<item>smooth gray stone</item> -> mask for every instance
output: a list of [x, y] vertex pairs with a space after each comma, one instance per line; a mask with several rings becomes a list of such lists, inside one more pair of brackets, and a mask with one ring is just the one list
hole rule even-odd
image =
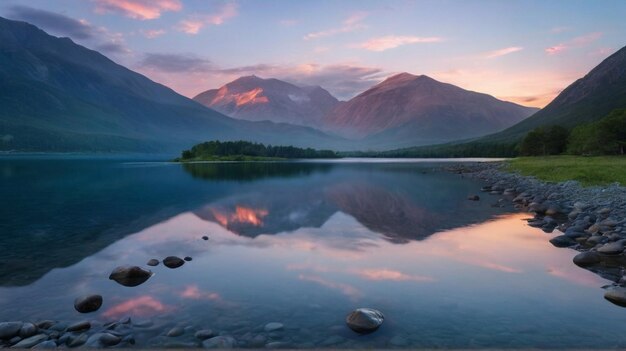
[[137, 266], [119, 266], [113, 270], [109, 277], [109, 279], [113, 280], [120, 284], [124, 286], [131, 287], [137, 286], [144, 283], [146, 281], [152, 276], [152, 272]]
[[57, 344], [53, 341], [52, 340], [48, 340], [40, 343], [34, 346], [33, 349], [53, 349], [57, 348]]
[[180, 336], [184, 334], [184, 329], [181, 327], [175, 327], [171, 329], [170, 329], [166, 335], [169, 337], [176, 337]]
[[573, 258], [573, 262], [577, 265], [581, 267], [584, 267], [593, 265], [601, 262], [601, 258], [599, 254], [595, 252], [591, 251], [586, 251], [588, 252], [582, 252], [578, 254]]
[[81, 321], [76, 323], [75, 323], [67, 327], [67, 331], [71, 332], [75, 332], [80, 331], [87, 330], [91, 328], [91, 323], [88, 321]]
[[38, 330], [38, 328], [32, 323], [24, 323], [20, 329], [19, 333], [20, 337], [25, 338], [27, 338], [37, 334]]
[[148, 266], [155, 266], [159, 265], [160, 261], [156, 259], [150, 259], [147, 263]]
[[22, 340], [18, 343], [12, 346], [12, 348], [30, 348], [48, 339], [48, 335], [43, 334], [39, 334]]
[[624, 250], [624, 243], [621, 241], [615, 241], [617, 242], [613, 242], [605, 244], [601, 247], [597, 249], [597, 252], [602, 254], [609, 255], [616, 255], [622, 253]]
[[22, 322], [3, 322], [1, 323], [0, 324], [0, 339], [10, 339], [18, 334], [23, 324]]
[[94, 295], [89, 295], [76, 298], [74, 302], [74, 307], [78, 312], [83, 313], [88, 313], [96, 311], [102, 306], [103, 299], [101, 295], [93, 294]]
[[353, 311], [346, 316], [346, 324], [354, 331], [358, 333], [369, 333], [374, 331], [378, 329], [382, 324], [384, 320], [384, 315], [379, 311], [374, 309], [368, 308], [360, 308]]
[[178, 257], [174, 256], [169, 256], [164, 259], [163, 260], [163, 264], [167, 267], [173, 269], [180, 267], [186, 262], [182, 259]]
[[86, 333], [82, 333], [84, 334], [80, 334], [78, 337], [72, 338], [70, 338], [69, 342], [66, 344], [70, 347], [77, 347], [82, 345], [85, 344], [88, 339], [88, 335]]

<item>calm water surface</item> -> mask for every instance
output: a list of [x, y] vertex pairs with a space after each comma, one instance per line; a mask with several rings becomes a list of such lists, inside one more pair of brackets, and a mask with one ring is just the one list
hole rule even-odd
[[[178, 164], [107, 159], [48, 159], [0, 158], [0, 261], [0, 320], [56, 319], [71, 322], [86, 318], [73, 310], [73, 298], [90, 292], [104, 295], [104, 306], [88, 318], [103, 322], [130, 316], [136, 322], [152, 321], [155, 325], [137, 333], [138, 346], [164, 346], [173, 339], [159, 335], [176, 325], [212, 329], [244, 341], [262, 333], [266, 322], [283, 322], [286, 331], [272, 337], [298, 347], [558, 347], [626, 347], [626, 311], [603, 300], [601, 287], [610, 282], [572, 264], [573, 250], [553, 248], [548, 241], [552, 235], [527, 226], [523, 215], [508, 207], [495, 207], [499, 197], [481, 194], [481, 202], [466, 201], [466, 196], [477, 193], [482, 183], [436, 170], [442, 163], [420, 162], [345, 162]], [[385, 313], [386, 322], [375, 334], [356, 336], [344, 324], [345, 314], [357, 307], [374, 307]], [[146, 283], [130, 289], [107, 279], [113, 267], [130, 264], [150, 268], [155, 274]], [[145, 266], [148, 260], [172, 255], [194, 257], [179, 269]], [[193, 342], [193, 333], [188, 333], [175, 340]]]

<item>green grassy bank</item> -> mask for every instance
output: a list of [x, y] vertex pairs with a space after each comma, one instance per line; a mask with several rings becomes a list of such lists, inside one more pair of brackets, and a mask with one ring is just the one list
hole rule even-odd
[[572, 156], [549, 156], [545, 157], [525, 157], [513, 159], [508, 162], [508, 170], [517, 171], [524, 175], [533, 176], [546, 181], [557, 182], [571, 180], [575, 180], [581, 182], [584, 186], [597, 185], [603, 185], [616, 182], [626, 185], [626, 156], [602, 156], [594, 157]]

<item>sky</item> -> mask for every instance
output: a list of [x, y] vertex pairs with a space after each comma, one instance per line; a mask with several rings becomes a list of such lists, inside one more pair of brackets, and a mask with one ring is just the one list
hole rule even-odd
[[397, 0], [387, 1], [377, 0], [110, 0], [3, 0], [0, 4], [0, 16], [31, 23], [56, 36], [67, 37], [189, 97], [220, 86], [241, 76], [254, 74], [264, 78], [279, 78], [298, 85], [320, 85], [342, 100], [349, 99], [391, 75], [402, 72], [427, 75], [438, 80], [528, 106], [543, 107], [567, 86], [626, 44], [626, 0], [552, 0], [548, 1], [516, 0]]

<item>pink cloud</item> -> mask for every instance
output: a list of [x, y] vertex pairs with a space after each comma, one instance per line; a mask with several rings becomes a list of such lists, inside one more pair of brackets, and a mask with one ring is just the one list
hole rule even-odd
[[304, 40], [318, 39], [323, 37], [327, 37], [342, 33], [353, 32], [366, 27], [362, 22], [369, 14], [365, 12], [358, 12], [353, 14], [344, 20], [341, 27], [328, 29], [326, 30], [315, 32], [310, 33], [304, 36]]
[[507, 55], [523, 50], [523, 48], [521, 47], [509, 47], [501, 49], [492, 51], [484, 54], [483, 57], [487, 59], [495, 58]]
[[598, 32], [594, 32], [585, 35], [574, 38], [566, 42], [558, 44], [554, 46], [546, 48], [544, 51], [549, 55], [554, 55], [559, 54], [567, 50], [574, 48], [578, 48], [583, 47], [598, 40], [604, 33]]
[[416, 275], [411, 275], [398, 271], [386, 269], [365, 269], [361, 270], [355, 271], [356, 274], [368, 280], [379, 281], [387, 280], [394, 281], [407, 281], [422, 282], [426, 282], [435, 281], [432, 277]]
[[115, 305], [104, 312], [103, 316], [108, 318], [113, 317], [117, 317], [125, 315], [139, 316], [141, 317], [152, 316], [173, 310], [173, 307], [164, 304], [150, 295], [145, 295], [135, 298], [133, 298], [119, 304]]
[[153, 29], [151, 30], [142, 30], [141, 33], [146, 37], [150, 39], [152, 39], [160, 36], [164, 34], [165, 34], [166, 31], [162, 29]]
[[113, 12], [120, 13], [126, 16], [134, 19], [145, 20], [155, 19], [160, 17], [162, 12], [171, 11], [180, 11], [182, 8], [182, 3], [178, 0], [96, 0], [96, 13], [106, 13]]
[[205, 292], [201, 291], [197, 285], [189, 285], [179, 294], [183, 298], [199, 300], [220, 300], [221, 298], [219, 294], [214, 292]]
[[342, 283], [338, 283], [331, 281], [325, 279], [319, 276], [311, 275], [306, 275], [302, 274], [298, 276], [300, 280], [313, 282], [331, 289], [337, 290], [347, 296], [351, 298], [358, 298], [363, 294], [359, 290], [352, 286], [347, 284]]
[[177, 28], [178, 30], [188, 34], [194, 35], [199, 33], [202, 28], [208, 25], [214, 25], [216, 26], [221, 25], [229, 19], [238, 15], [238, 8], [236, 3], [227, 3], [220, 8], [216, 13], [193, 15], [186, 19], [180, 22]]
[[378, 52], [387, 50], [395, 48], [401, 46], [410, 44], [421, 43], [430, 43], [441, 42], [443, 39], [439, 37], [429, 37], [407, 36], [397, 36], [391, 35], [389, 36], [373, 38], [363, 43], [355, 45], [353, 46], [355, 47], [372, 51], [376, 51]]

